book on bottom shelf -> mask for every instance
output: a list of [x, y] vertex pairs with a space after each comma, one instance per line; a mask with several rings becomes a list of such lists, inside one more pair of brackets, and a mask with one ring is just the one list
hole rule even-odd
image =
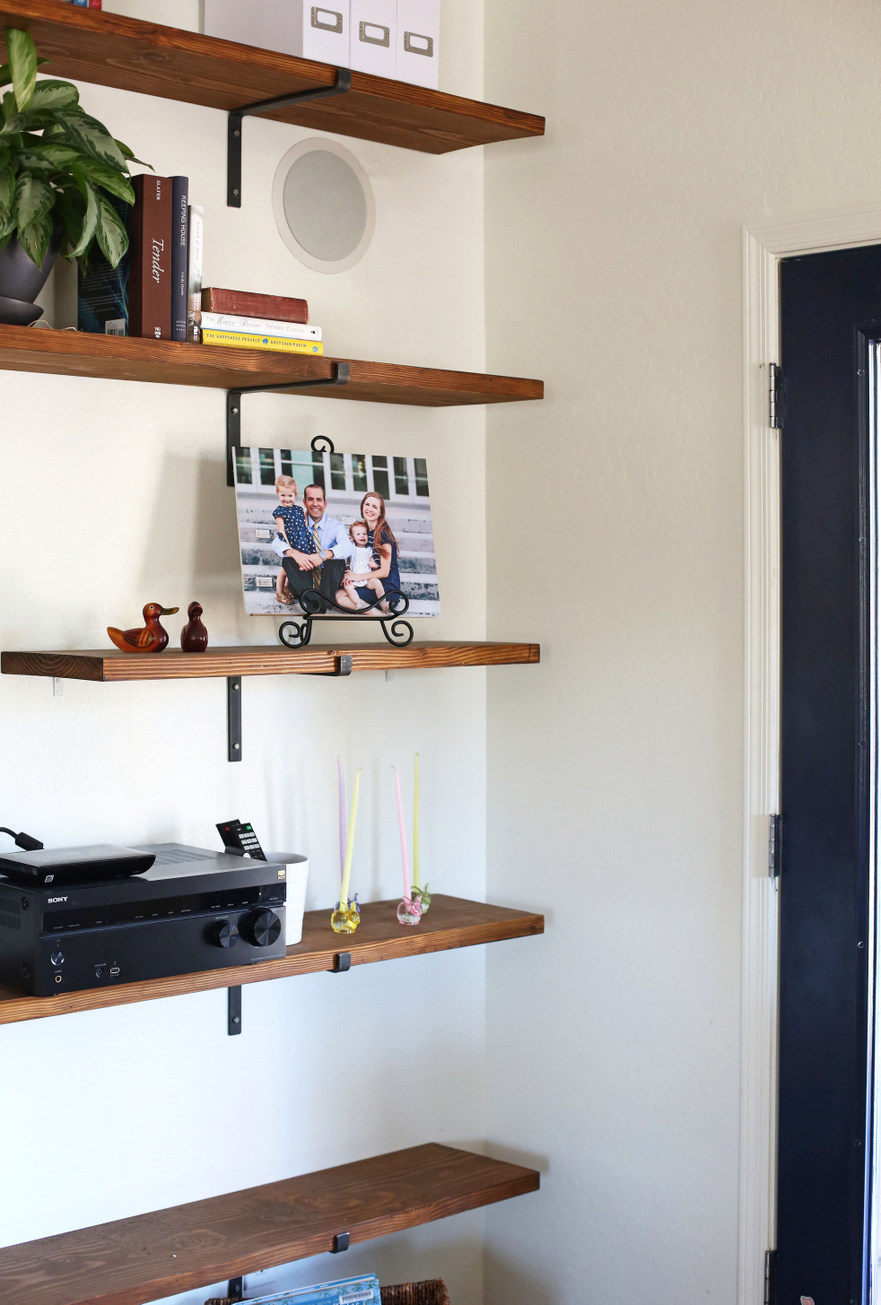
[[203, 264], [204, 208], [198, 205], [190, 205], [188, 212], [188, 273], [187, 296], [187, 324], [186, 339], [191, 342], [199, 342], [200, 330], [198, 319], [201, 307]]
[[172, 278], [171, 273], [172, 206], [172, 182], [170, 178], [139, 173], [131, 179], [136, 201], [129, 211], [129, 335], [168, 340], [171, 335]]
[[319, 341], [295, 339], [214, 329], [201, 326], [201, 342], [205, 345], [223, 346], [233, 348], [248, 348], [269, 351], [275, 351], [316, 356], [323, 355], [323, 343]]
[[237, 333], [313, 341], [322, 341], [322, 328], [316, 325], [291, 323], [283, 321], [236, 315], [199, 311], [196, 320], [202, 329], [222, 330]]
[[308, 304], [304, 299], [214, 287], [207, 287], [202, 290], [201, 308], [205, 311], [300, 323], [308, 323]]
[[170, 339], [184, 341], [187, 337], [188, 293], [188, 176], [172, 176], [171, 245], [171, 314]]
[[[86, 268], [77, 267], [77, 326], [80, 331], [125, 336], [128, 332], [128, 293], [129, 253], [124, 254], [117, 266], [112, 268], [96, 243], [90, 251]], [[129, 205], [124, 200], [114, 197], [107, 198], [124, 223]]]
[[[381, 1305], [380, 1287], [376, 1275], [369, 1274], [270, 1294], [247, 1298], [243, 1305]], [[205, 1301], [205, 1305], [223, 1305], [227, 1298], [214, 1298]]]

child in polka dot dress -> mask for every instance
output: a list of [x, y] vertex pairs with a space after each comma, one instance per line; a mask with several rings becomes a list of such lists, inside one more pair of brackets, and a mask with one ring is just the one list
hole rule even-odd
[[[305, 530], [305, 514], [303, 508], [295, 503], [298, 492], [297, 482], [293, 477], [286, 475], [279, 475], [274, 483], [280, 504], [273, 510], [273, 516], [276, 520], [277, 533], [288, 548], [294, 548], [300, 530]], [[278, 602], [290, 606], [294, 602], [283, 566], [278, 572], [276, 579], [276, 594]]]

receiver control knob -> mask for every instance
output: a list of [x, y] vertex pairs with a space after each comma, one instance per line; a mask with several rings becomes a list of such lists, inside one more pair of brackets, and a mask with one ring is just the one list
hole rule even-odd
[[212, 925], [209, 934], [210, 940], [214, 945], [226, 949], [236, 946], [239, 940], [239, 931], [236, 925], [228, 920], [219, 920]]
[[275, 912], [269, 909], [265, 909], [256, 912], [247, 917], [242, 927], [242, 931], [248, 941], [257, 947], [263, 948], [273, 945], [278, 939], [281, 932], [281, 920]]

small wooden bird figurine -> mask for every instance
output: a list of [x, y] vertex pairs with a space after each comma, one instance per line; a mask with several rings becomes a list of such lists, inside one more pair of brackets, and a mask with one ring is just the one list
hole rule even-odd
[[123, 631], [114, 627], [107, 627], [107, 632], [113, 644], [123, 652], [142, 653], [158, 653], [166, 648], [169, 637], [159, 620], [159, 616], [173, 614], [179, 611], [179, 607], [165, 608], [157, 603], [148, 603], [143, 609], [143, 616], [146, 623], [144, 627], [131, 629]]
[[188, 620], [181, 630], [180, 642], [182, 650], [187, 652], [200, 653], [206, 651], [208, 644], [208, 632], [201, 619], [203, 608], [199, 602], [194, 601], [189, 604], [187, 611]]

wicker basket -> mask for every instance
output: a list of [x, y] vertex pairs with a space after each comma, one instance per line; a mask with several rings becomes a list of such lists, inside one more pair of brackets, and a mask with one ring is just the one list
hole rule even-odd
[[450, 1299], [445, 1284], [440, 1280], [429, 1280], [424, 1282], [401, 1284], [381, 1288], [381, 1297], [383, 1305], [450, 1305]]

